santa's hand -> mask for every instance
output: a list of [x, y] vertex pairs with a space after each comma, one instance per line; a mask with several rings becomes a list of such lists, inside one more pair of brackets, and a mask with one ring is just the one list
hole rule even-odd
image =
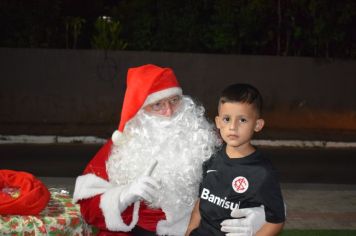
[[231, 216], [235, 219], [230, 219], [224, 220], [221, 224], [221, 231], [227, 233], [226, 236], [251, 236], [255, 235], [258, 230], [265, 224], [265, 216], [264, 207], [262, 206], [260, 207], [249, 208], [241, 209], [235, 209], [231, 212]]
[[140, 200], [144, 200], [148, 202], [151, 202], [157, 196], [158, 192], [157, 190], [161, 187], [160, 186], [156, 180], [149, 176], [151, 174], [157, 163], [158, 162], [153, 162], [149, 167], [142, 176], [138, 178], [131, 183], [125, 186], [122, 190], [119, 201], [119, 208], [122, 210], [126, 209], [128, 206], [135, 202]]

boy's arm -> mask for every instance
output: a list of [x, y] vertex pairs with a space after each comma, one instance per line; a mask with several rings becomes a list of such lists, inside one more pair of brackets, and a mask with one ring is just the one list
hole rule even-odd
[[256, 236], [275, 236], [279, 234], [282, 230], [284, 226], [284, 223], [276, 223], [278, 224], [272, 223], [268, 223], [268, 222], [264, 224], [260, 230], [256, 232]]
[[200, 223], [201, 217], [199, 210], [199, 206], [200, 200], [199, 198], [196, 202], [192, 212], [189, 224], [186, 231], [185, 236], [189, 236], [192, 230], [193, 230], [198, 227]]

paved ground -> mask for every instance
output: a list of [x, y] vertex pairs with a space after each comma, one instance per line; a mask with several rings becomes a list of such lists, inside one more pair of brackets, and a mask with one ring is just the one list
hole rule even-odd
[[[285, 227], [287, 229], [356, 229], [356, 185], [328, 184], [313, 184], [282, 183], [282, 189], [286, 204], [287, 204], [287, 221]], [[72, 193], [74, 188], [75, 178], [41, 177], [40, 179], [49, 187], [55, 187], [65, 189]]]
[[356, 185], [324, 184], [282, 184], [282, 190], [287, 206], [287, 222], [285, 227], [289, 229], [356, 229]]

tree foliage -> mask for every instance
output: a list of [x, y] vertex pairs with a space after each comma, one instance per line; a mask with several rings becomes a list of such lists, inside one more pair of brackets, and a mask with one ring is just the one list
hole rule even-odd
[[120, 33], [122, 28], [119, 21], [106, 16], [101, 16], [103, 17], [98, 17], [98, 18], [95, 23], [95, 31], [92, 40], [92, 48], [98, 49], [102, 49], [121, 50], [125, 49], [127, 45], [124, 41], [120, 39]]
[[[177, 1], [157, 0], [98, 0], [86, 1], [54, 0], [50, 1], [42, 0], [33, 1], [19, 0], [2, 0], [0, 4], [0, 26], [3, 32], [0, 37], [0, 46], [5, 47], [76, 48], [98, 48], [99, 42], [107, 44], [100, 46], [109, 49], [210, 53], [296, 56], [356, 58], [356, 1], [352, 0], [203, 0], [181, 0]], [[104, 25], [99, 32], [97, 19], [103, 16], [110, 16], [117, 24], [104, 33]]]

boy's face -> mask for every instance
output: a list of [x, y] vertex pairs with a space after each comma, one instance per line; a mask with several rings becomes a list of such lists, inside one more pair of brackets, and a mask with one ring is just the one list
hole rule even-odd
[[224, 104], [220, 104], [218, 117], [217, 115], [215, 119], [216, 125], [220, 132], [222, 138], [226, 143], [228, 148], [233, 148], [237, 151], [243, 151], [251, 147], [250, 141], [254, 133], [259, 131], [263, 128], [264, 124], [264, 120], [259, 118], [257, 113], [253, 105], [247, 103], [233, 102], [225, 102]]

